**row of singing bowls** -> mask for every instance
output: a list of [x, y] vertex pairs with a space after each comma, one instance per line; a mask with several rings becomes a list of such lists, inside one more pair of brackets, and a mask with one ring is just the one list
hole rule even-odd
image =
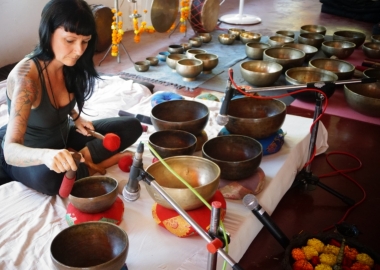
[[260, 60], [252, 60], [241, 63], [240, 67], [240, 71], [243, 78], [245, 80], [252, 85], [259, 87], [269, 86], [275, 83], [280, 76], [282, 72], [283, 68], [281, 65], [275, 62], [272, 62]]
[[256, 140], [248, 136], [236, 135], [227, 135], [215, 137], [205, 142], [202, 148], [202, 156], [214, 162], [221, 168], [221, 178], [228, 180], [240, 180], [249, 177], [254, 174], [254, 173], [259, 166], [261, 162], [263, 152], [262, 149], [262, 145]]
[[258, 99], [246, 97], [231, 100], [228, 109], [228, 116], [229, 120], [225, 127], [232, 134], [245, 135], [257, 139], [261, 139], [266, 138], [277, 132], [281, 127], [285, 119], [286, 113], [286, 105], [282, 101], [274, 99]]
[[159, 131], [162, 130], [183, 130], [191, 133], [196, 136], [202, 133], [208, 122], [209, 116], [209, 110], [207, 106], [200, 102], [195, 101], [191, 100], [172, 100], [157, 104], [157, 105], [152, 108], [150, 117], [155, 130]]
[[290, 68], [302, 66], [304, 61], [305, 56], [305, 52], [302, 51], [294, 48], [281, 47], [279, 48], [269, 48], [264, 51], [263, 55], [263, 59], [264, 61], [275, 62], [279, 64], [283, 67], [283, 71], [285, 71]]
[[356, 46], [355, 43], [347, 41], [341, 40], [337, 40], [333, 41], [324, 41], [322, 44], [321, 48], [323, 52], [327, 57], [331, 57], [334, 56], [340, 59], [344, 59], [349, 57], [354, 51]]
[[[163, 159], [167, 164], [167, 165], [191, 186], [208, 202], [213, 196], [218, 188], [220, 179], [220, 169], [217, 164], [205, 158], [196, 156], [174, 156]], [[162, 162], [156, 162], [147, 167], [146, 171], [153, 176], [155, 180], [176, 203], [185, 210], [192, 210], [202, 206], [203, 202], [174, 175], [166, 167]], [[146, 184], [146, 187], [149, 194], [158, 204], [169, 209], [174, 209], [171, 204], [158, 193], [155, 188], [150, 185]]]
[[310, 60], [309, 65], [311, 67], [317, 68], [330, 71], [334, 73], [338, 76], [338, 80], [347, 80], [352, 78], [354, 74], [355, 70], [355, 66], [348, 62], [342, 60], [329, 58], [320, 58], [316, 59]]
[[376, 82], [372, 83], [366, 83], [348, 84], [344, 85], [344, 91], [346, 100], [350, 107], [356, 111], [365, 115], [376, 117], [380, 117], [380, 82]]

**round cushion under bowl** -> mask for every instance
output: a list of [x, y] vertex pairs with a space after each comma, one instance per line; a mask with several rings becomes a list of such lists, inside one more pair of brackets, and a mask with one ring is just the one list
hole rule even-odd
[[[286, 83], [289, 85], [299, 85], [316, 82], [334, 82], [338, 80], [338, 76], [334, 73], [330, 71], [312, 67], [299, 67], [293, 68], [288, 70], [285, 74]], [[309, 91], [305, 92], [299, 93], [291, 95], [295, 98], [302, 100], [311, 102], [316, 100], [316, 92]], [[335, 91], [335, 87], [333, 86], [331, 87], [327, 87], [322, 90], [328, 98], [332, 96]], [[289, 94], [294, 91], [288, 90]]]
[[192, 134], [188, 132], [180, 130], [163, 130], [161, 131], [157, 131], [153, 133], [149, 137], [149, 144], [157, 153], [161, 158], [165, 158], [173, 156], [186, 155], [192, 155], [195, 151], [197, 143], [197, 138]]
[[248, 136], [236, 135], [225, 135], [216, 137], [209, 140], [202, 147], [202, 156], [214, 162], [221, 168], [221, 178], [228, 180], [237, 180], [244, 179], [253, 175], [260, 164], [263, 155], [262, 146], [258, 141]]
[[50, 250], [52, 261], [56, 268], [60, 270], [78, 270], [82, 269], [93, 270], [109, 270], [122, 269], [125, 263], [127, 257], [129, 246], [129, 242], [127, 234], [121, 228], [114, 224], [107, 222], [97, 221], [99, 222], [87, 222], [71, 226], [65, 229], [56, 235], [51, 243]]
[[207, 106], [200, 102], [192, 100], [171, 100], [158, 104], [152, 108], [150, 117], [155, 130], [183, 130], [191, 133], [196, 136], [200, 134], [204, 129], [207, 124], [209, 117], [209, 110]]
[[225, 127], [232, 134], [249, 136], [255, 139], [261, 139], [266, 138], [277, 132], [281, 127], [285, 119], [286, 113], [286, 106], [284, 102], [276, 99], [259, 99], [247, 97], [230, 100], [228, 111], [229, 120]]
[[355, 68], [355, 66], [348, 62], [341, 60], [337, 59], [325, 58], [320, 58], [318, 59], [314, 59], [309, 61], [309, 66], [326, 70], [334, 72], [338, 77], [338, 80], [347, 80], [352, 78], [354, 74]]
[[99, 213], [105, 211], [111, 207], [115, 201], [118, 193], [118, 182], [116, 179], [106, 176], [90, 176], [77, 180], [74, 184], [72, 190], [69, 196], [69, 200], [75, 208], [85, 213]]
[[362, 83], [348, 84], [344, 85], [344, 91], [346, 100], [350, 107], [356, 111], [365, 115], [376, 117], [380, 117], [380, 82], [373, 83]]
[[[215, 163], [202, 157], [194, 156], [175, 156], [164, 159], [168, 166], [195, 189], [206, 201], [213, 197], [219, 185], [220, 177], [220, 167]], [[171, 198], [175, 200], [179, 206], [185, 210], [190, 210], [198, 208], [204, 205], [202, 201], [174, 175], [166, 168], [162, 162], [155, 162], [146, 168], [146, 172], [153, 176], [155, 180]], [[158, 204], [170, 209], [174, 209], [153, 186], [146, 184], [147, 191], [153, 200]]]
[[240, 71], [243, 78], [249, 83], [255, 86], [260, 87], [269, 86], [274, 84], [280, 76], [283, 68], [279, 63], [259, 60], [252, 60], [241, 63], [240, 67]]

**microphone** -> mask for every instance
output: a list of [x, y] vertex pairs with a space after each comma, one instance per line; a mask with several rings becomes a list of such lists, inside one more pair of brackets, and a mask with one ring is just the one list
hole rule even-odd
[[125, 200], [130, 201], [134, 201], [138, 199], [140, 195], [140, 191], [139, 178], [142, 168], [143, 168], [142, 157], [144, 150], [144, 146], [142, 142], [141, 141], [137, 148], [137, 150], [134, 156], [132, 164], [130, 170], [129, 178], [128, 182], [125, 186], [122, 193]]
[[[234, 90], [233, 89], [231, 86], [232, 83], [230, 77], [229, 77], [227, 81], [226, 89], [224, 99], [221, 106], [220, 111], [216, 119], [217, 124], [223, 126], [224, 126], [228, 123], [229, 119], [228, 114], [228, 109], [230, 101], [233, 95]], [[233, 72], [231, 68], [230, 70], [231, 74], [231, 78], [233, 76]]]
[[246, 194], [243, 199], [243, 203], [246, 207], [252, 211], [252, 212], [259, 220], [269, 231], [272, 235], [281, 245], [285, 250], [287, 246], [288, 246], [290, 241], [289, 240], [285, 235], [272, 220], [268, 214], [266, 212], [259, 204], [257, 199], [255, 196], [251, 194]]

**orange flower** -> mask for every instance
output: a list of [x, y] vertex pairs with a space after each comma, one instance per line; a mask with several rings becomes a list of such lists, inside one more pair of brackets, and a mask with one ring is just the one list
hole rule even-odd
[[291, 254], [293, 258], [293, 259], [297, 261], [298, 260], [306, 260], [306, 258], [305, 254], [301, 248], [295, 248], [293, 249], [292, 250]]
[[298, 260], [294, 262], [292, 268], [294, 270], [313, 270], [313, 267], [311, 263], [310, 263], [306, 260]]

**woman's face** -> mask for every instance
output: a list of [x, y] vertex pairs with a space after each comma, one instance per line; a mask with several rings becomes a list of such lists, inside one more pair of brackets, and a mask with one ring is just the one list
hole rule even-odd
[[51, 44], [52, 49], [55, 56], [55, 60], [60, 61], [63, 65], [70, 66], [74, 66], [79, 58], [85, 51], [91, 38], [91, 35], [88, 36], [78, 35], [77, 34], [65, 31], [63, 27], [58, 27], [52, 35]]

